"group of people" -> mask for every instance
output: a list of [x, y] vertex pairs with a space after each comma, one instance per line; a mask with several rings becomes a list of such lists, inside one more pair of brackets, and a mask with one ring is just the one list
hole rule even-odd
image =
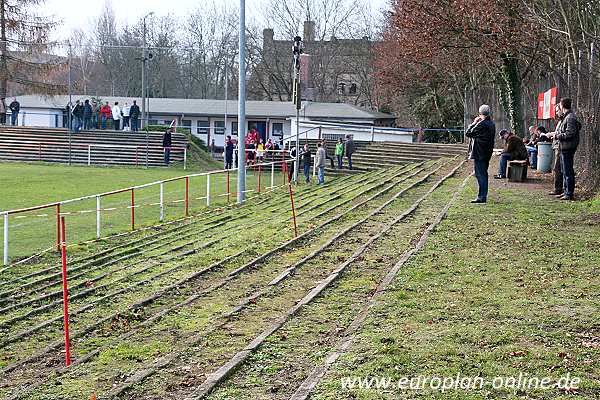
[[82, 130], [101, 129], [103, 130], [107, 129], [131, 131], [136, 132], [139, 130], [140, 109], [135, 99], [132, 105], [125, 103], [123, 107], [119, 106], [119, 102], [114, 102], [112, 108], [109, 102], [99, 102], [87, 99], [82, 102], [76, 99], [75, 105], [68, 104], [66, 108], [67, 115], [71, 114], [72, 122], [71, 128], [75, 132], [79, 132]]
[[[245, 146], [247, 165], [255, 165], [264, 161], [266, 157], [271, 162], [276, 160], [276, 154], [281, 151], [287, 152], [283, 143], [280, 144], [269, 139], [264, 143], [257, 130], [253, 129], [246, 135]], [[318, 174], [318, 184], [324, 184], [326, 162], [329, 160], [331, 164], [331, 168], [335, 168], [334, 158], [330, 156], [327, 150], [327, 141], [324, 139], [320, 139], [317, 145], [317, 150], [314, 156], [314, 161]], [[347, 135], [345, 140], [339, 138], [335, 148], [335, 155], [337, 159], [337, 168], [343, 169], [343, 160], [346, 156], [348, 163], [348, 169], [352, 170], [352, 156], [356, 150], [354, 142], [351, 136]], [[224, 165], [225, 169], [232, 169], [237, 158], [238, 143], [228, 134], [224, 144]], [[313, 161], [313, 155], [308, 145], [306, 143], [301, 150], [299, 157], [302, 164], [305, 181], [310, 183], [310, 171]], [[289, 156], [292, 160], [296, 158], [296, 149], [292, 146], [289, 150]], [[290, 180], [294, 173], [294, 163], [291, 163], [288, 170]]]
[[[553, 172], [554, 176], [554, 190], [549, 193], [562, 200], [574, 200], [575, 183], [574, 156], [579, 144], [580, 131], [582, 126], [572, 108], [572, 100], [564, 97], [556, 107], [556, 126], [554, 132], [549, 132], [543, 127], [530, 127], [530, 137], [524, 140], [513, 133], [503, 129], [499, 133], [505, 144], [500, 156], [499, 169], [495, 179], [505, 179], [509, 161], [516, 160], [528, 160], [533, 169], [537, 167], [537, 146], [540, 142], [552, 141], [554, 152]], [[488, 191], [488, 173], [489, 163], [493, 152], [496, 134], [496, 127], [491, 118], [491, 108], [487, 105], [482, 105], [479, 109], [479, 114], [468, 128], [465, 133], [471, 140], [469, 158], [474, 160], [475, 175], [478, 182], [479, 190], [477, 198], [471, 203], [486, 203]]]
[[10, 125], [16, 126], [18, 122], [18, 116], [20, 109], [20, 104], [15, 97], [13, 98], [11, 103], [9, 104], [7, 109], [6, 103], [6, 99], [1, 97], [0, 102], [0, 124], [5, 125], [6, 121], [7, 111], [10, 111]]
[[[331, 168], [335, 168], [334, 159], [328, 154], [327, 147], [327, 141], [323, 139], [317, 142], [317, 150], [314, 157], [315, 168], [317, 169], [318, 184], [324, 184], [325, 168], [327, 160], [329, 160], [331, 164]], [[338, 169], [343, 169], [343, 159], [345, 155], [348, 161], [348, 169], [352, 170], [352, 155], [356, 150], [354, 142], [351, 135], [346, 135], [346, 140], [339, 138], [335, 148], [335, 155], [337, 159], [337, 165]], [[310, 168], [312, 165], [312, 158], [313, 156], [308, 144], [305, 144], [300, 154], [303, 167], [303, 171], [306, 183], [310, 183]], [[290, 153], [291, 158], [295, 158], [295, 149], [292, 149]]]

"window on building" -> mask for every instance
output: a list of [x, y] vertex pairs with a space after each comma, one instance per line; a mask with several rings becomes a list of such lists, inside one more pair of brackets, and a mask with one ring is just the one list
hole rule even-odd
[[181, 119], [181, 128], [185, 130], [187, 133], [191, 133], [191, 129], [192, 121], [187, 119], [183, 119], [182, 121]]
[[197, 134], [204, 135], [208, 135], [209, 127], [209, 121], [203, 121], [199, 120], [198, 122], [197, 120]]
[[349, 90], [349, 94], [352, 95], [356, 95], [358, 91], [358, 88], [356, 83], [352, 83], [350, 86]]
[[273, 123], [272, 126], [272, 136], [281, 137], [283, 137], [283, 123]]
[[344, 83], [340, 83], [338, 87], [338, 91], [340, 95], [345, 95], [346, 93], [346, 84]]
[[214, 122], [215, 130], [215, 134], [218, 135], [224, 135], [225, 133], [225, 122], [223, 121], [216, 121]]
[[238, 135], [238, 123], [237, 121], [233, 121], [231, 124], [231, 129], [232, 135]]

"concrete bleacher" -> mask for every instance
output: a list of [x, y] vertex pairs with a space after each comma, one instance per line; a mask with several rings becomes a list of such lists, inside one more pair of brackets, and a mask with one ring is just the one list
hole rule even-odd
[[[140, 132], [136, 133], [123, 131], [96, 130], [71, 133], [71, 164], [111, 165], [145, 165], [146, 159], [146, 132]], [[0, 131], [0, 160], [7, 161], [37, 161], [55, 163], [69, 163], [69, 134], [67, 130], [62, 128], [42, 128], [1, 126]], [[148, 165], [153, 166], [163, 166], [162, 133], [149, 132], [148, 137]], [[172, 134], [172, 144], [174, 148], [187, 148], [188, 142], [184, 134]], [[171, 161], [183, 161], [184, 156], [183, 151], [174, 149], [171, 153]]]
[[[358, 172], [414, 162], [418, 162], [426, 160], [438, 159], [444, 157], [466, 156], [467, 152], [467, 146], [463, 144], [441, 144], [419, 143], [379, 142], [374, 142], [354, 141], [356, 149], [356, 151], [352, 157], [354, 172]], [[318, 139], [300, 139], [300, 145], [302, 146], [308, 142], [311, 151], [316, 152]], [[335, 143], [328, 140], [327, 145], [328, 154], [335, 158]], [[326, 170], [334, 173], [345, 172], [351, 172], [346, 169], [341, 171], [336, 169], [331, 169], [328, 161]], [[347, 168], [347, 161], [344, 156], [344, 168]], [[296, 142], [292, 142], [293, 147]]]

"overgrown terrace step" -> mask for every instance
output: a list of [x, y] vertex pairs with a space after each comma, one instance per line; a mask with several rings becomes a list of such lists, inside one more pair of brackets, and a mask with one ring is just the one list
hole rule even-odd
[[394, 161], [399, 159], [416, 160], [430, 160], [445, 157], [454, 157], [454, 154], [430, 154], [408, 153], [388, 153], [380, 152], [382, 153], [360, 151], [352, 155], [352, 160], [357, 159], [371, 160]]
[[464, 151], [448, 151], [425, 149], [400, 149], [388, 147], [370, 147], [360, 151], [360, 154], [378, 155], [387, 156], [385, 155], [404, 156], [418, 156], [449, 157], [460, 154], [466, 154], [466, 150]]
[[439, 144], [417, 143], [411, 143], [389, 142], [377, 142], [370, 145], [378, 147], [382, 146], [388, 148], [418, 149], [429, 150], [445, 151], [450, 152], [462, 152], [467, 150], [468, 146], [464, 144]]

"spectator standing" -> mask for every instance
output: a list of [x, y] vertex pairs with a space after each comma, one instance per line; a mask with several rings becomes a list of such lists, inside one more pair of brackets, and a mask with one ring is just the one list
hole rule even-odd
[[479, 109], [479, 116], [475, 118], [473, 122], [468, 128], [465, 133], [466, 136], [472, 139], [470, 150], [469, 158], [474, 160], [475, 175], [478, 182], [479, 190], [477, 198], [470, 203], [486, 203], [488, 191], [488, 172], [489, 164], [493, 151], [496, 130], [494, 122], [491, 119], [491, 108], [487, 105], [482, 105]]
[[348, 135], [346, 136], [345, 149], [345, 154], [348, 160], [348, 169], [351, 170], [353, 169], [352, 162], [352, 156], [355, 151], [355, 145], [351, 136], [352, 135]]
[[87, 98], [84, 102], [83, 115], [84, 125], [84, 129], [89, 131], [92, 127], [92, 120], [93, 110], [88, 99]]
[[225, 169], [230, 169], [232, 168], [233, 160], [234, 148], [234, 144], [232, 140], [230, 135], [227, 135], [225, 146], [224, 158], [225, 160]]
[[557, 133], [561, 131], [561, 125], [563, 120], [563, 116], [560, 104], [557, 104], [555, 111], [555, 118], [557, 122], [555, 129], [555, 131], [543, 136], [552, 139], [552, 147], [554, 155], [552, 169], [554, 181], [554, 190], [548, 194], [560, 197], [564, 194], [563, 186], [564, 182], [561, 165], [560, 152], [560, 142], [557, 137]]
[[102, 128], [104, 131], [107, 127], [107, 122], [111, 120], [112, 118], [112, 111], [108, 102], [105, 103], [105, 104], [101, 106], [101, 116]]
[[337, 143], [336, 145], [335, 154], [337, 158], [338, 164], [338, 169], [342, 169], [343, 165], [344, 145], [343, 139], [339, 138]]
[[560, 100], [560, 105], [563, 116], [563, 120], [560, 126], [560, 131], [558, 131], [556, 136], [559, 142], [560, 150], [561, 167], [563, 175], [563, 184], [564, 194], [559, 198], [562, 200], [574, 200], [575, 181], [574, 162], [574, 156], [579, 144], [581, 125], [572, 109], [572, 100], [569, 98], [564, 98]]
[[92, 111], [91, 128], [94, 129], [98, 129], [98, 125], [100, 109], [99, 108], [98, 103], [96, 100], [92, 100], [92, 105], [91, 103]]
[[312, 162], [312, 155], [310, 150], [308, 144], [305, 144], [301, 153], [300, 156], [302, 160], [303, 166], [303, 170], [305, 178], [305, 183], [310, 183], [310, 169]]
[[123, 130], [129, 131], [130, 129], [130, 113], [131, 107], [127, 104], [129, 103], [125, 103], [122, 110], [123, 122]]
[[165, 132], [163, 136], [162, 144], [164, 153], [164, 162], [166, 166], [169, 166], [170, 162], [170, 154], [172, 143], [172, 132], [173, 128], [168, 128]]
[[500, 136], [505, 142], [505, 146], [500, 159], [498, 174], [493, 177], [496, 179], [502, 179], [506, 178], [506, 174], [508, 162], [512, 160], [527, 160], [528, 156], [527, 150], [522, 139], [513, 133], [504, 129], [500, 131]]
[[6, 107], [5, 98], [1, 98], [0, 101], [0, 124], [5, 125], [6, 123], [7, 108]]
[[14, 99], [13, 97], [13, 101], [10, 103], [9, 108], [11, 112], [11, 125], [13, 126], [17, 125], [18, 121], [18, 116], [20, 109], [20, 104], [15, 97]]
[[84, 108], [80, 101], [81, 100], [76, 100], [76, 104], [73, 108], [72, 115], [73, 113], [73, 122], [72, 127], [74, 132], [79, 132], [82, 128], [84, 112]]
[[121, 114], [121, 110], [118, 104], [118, 102], [115, 102], [113, 107], [112, 108], [113, 129], [118, 131], [119, 129], [120, 131]]
[[265, 147], [265, 146], [262, 141], [262, 137], [258, 139], [257, 150], [257, 159], [259, 163], [262, 163], [264, 161]]
[[326, 154], [325, 150], [320, 142], [317, 145], [317, 152], [315, 158], [315, 165], [318, 171], [318, 185], [324, 185], [325, 170]]
[[133, 132], [137, 132], [139, 127], [139, 123], [140, 109], [136, 102], [136, 100], [133, 100], [133, 103], [131, 107], [129, 112], [130, 116], [130, 121], [131, 129]]

